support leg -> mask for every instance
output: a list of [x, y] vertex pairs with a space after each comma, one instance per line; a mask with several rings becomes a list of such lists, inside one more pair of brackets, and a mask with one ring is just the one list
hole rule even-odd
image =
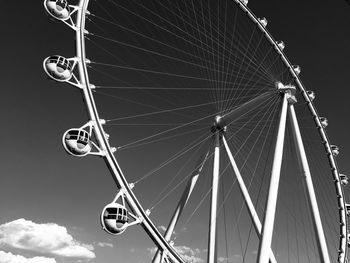
[[218, 192], [219, 180], [219, 176], [220, 142], [220, 136], [221, 136], [218, 130], [215, 134], [215, 143], [214, 162], [213, 169], [212, 188], [211, 203], [209, 228], [208, 251], [208, 263], [217, 263], [216, 256], [216, 234], [217, 226], [216, 222], [217, 218], [217, 210]]
[[[196, 166], [195, 168], [196, 170], [192, 173], [190, 178], [184, 191], [171, 219], [164, 236], [166, 241], [170, 241], [172, 234], [182, 212], [195, 186], [199, 176], [208, 157], [209, 153], [209, 150], [204, 157], [204, 155], [203, 155], [199, 158], [199, 162]], [[161, 251], [159, 250], [158, 249], [153, 259], [152, 263], [163, 263], [163, 260], [161, 258]]]
[[[248, 189], [247, 189], [243, 179], [235, 161], [226, 140], [225, 136], [222, 138], [226, 151], [228, 155], [239, 185], [240, 189], [245, 201], [245, 203], [248, 209], [248, 211], [251, 217], [257, 234], [260, 239], [261, 237], [261, 232], [262, 226], [259, 218], [249, 194]], [[272, 250], [270, 248], [270, 262], [273, 263], [277, 263], [277, 262]]]
[[269, 263], [269, 256], [271, 249], [272, 238], [274, 226], [275, 215], [277, 200], [282, 159], [284, 142], [286, 121], [287, 109], [288, 103], [287, 99], [287, 95], [283, 92], [282, 103], [282, 109], [281, 111], [279, 125], [275, 148], [273, 165], [272, 170], [267, 201], [265, 214], [263, 226], [262, 231], [262, 235], [258, 253], [258, 263]]
[[313, 225], [317, 238], [316, 237], [321, 263], [329, 263], [330, 261], [326, 242], [323, 229], [320, 215], [317, 202], [312, 180], [310, 170], [307, 159], [301, 135], [297, 119], [293, 105], [289, 105], [289, 111], [292, 130], [298, 157], [299, 164], [302, 170], [302, 174], [305, 181], [307, 192], [308, 201], [310, 205]]

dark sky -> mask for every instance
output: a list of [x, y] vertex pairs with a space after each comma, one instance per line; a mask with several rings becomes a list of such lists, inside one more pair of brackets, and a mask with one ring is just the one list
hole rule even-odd
[[[87, 160], [72, 158], [65, 153], [61, 144], [61, 137], [66, 129], [79, 125], [87, 119], [80, 93], [66, 84], [58, 84], [48, 80], [42, 68], [42, 62], [45, 57], [55, 54], [64, 54], [68, 57], [74, 55], [74, 32], [60, 23], [50, 21], [44, 10], [42, 1], [3, 1], [0, 18], [2, 74], [1, 87], [2, 91], [0, 108], [2, 118], [1, 133], [0, 170], [0, 224], [23, 218], [39, 223], [52, 222], [67, 227], [72, 236], [83, 243], [94, 244], [97, 259], [91, 262], [108, 262], [117, 250], [112, 253], [104, 247], [98, 247], [97, 242], [110, 242], [116, 247], [124, 247], [117, 241], [113, 241], [100, 230], [98, 214], [104, 204], [111, 199], [111, 193], [115, 192], [115, 187], [102, 160], [92, 157]], [[283, 40], [286, 44], [285, 51], [290, 61], [302, 67], [301, 79], [307, 88], [315, 91], [317, 95], [315, 103], [320, 115], [327, 117], [330, 123], [327, 129], [331, 142], [339, 146], [341, 151], [340, 155], [337, 159], [341, 172], [350, 174], [350, 141], [348, 137], [350, 131], [349, 104], [350, 88], [348, 79], [350, 67], [350, 6], [343, 0], [306, 1], [300, 0], [250, 0], [249, 7], [259, 16], [265, 16], [269, 22], [268, 27], [274, 38]], [[36, 256], [30, 252], [26, 253], [27, 257]], [[125, 250], [120, 254], [124, 257], [128, 256]], [[8, 249], [14, 253], [19, 251]]]

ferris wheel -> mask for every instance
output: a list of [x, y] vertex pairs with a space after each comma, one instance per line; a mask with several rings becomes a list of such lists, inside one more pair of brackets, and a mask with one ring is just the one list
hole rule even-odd
[[[94, 155], [103, 157], [119, 190], [103, 209], [100, 218], [103, 230], [121, 239], [132, 228], [140, 228], [143, 234], [149, 236], [155, 249], [149, 261], [154, 263], [217, 262], [347, 262], [347, 248], [349, 241], [347, 219], [350, 207], [345, 201], [343, 188], [348, 182], [348, 177], [340, 173], [336, 161], [340, 149], [331, 143], [326, 133], [327, 119], [319, 115], [314, 105], [315, 93], [305, 88], [299, 77], [301, 70], [299, 66], [291, 64], [284, 52], [284, 41], [276, 41], [267, 30], [267, 18], [257, 18], [248, 7], [248, 0], [187, 0], [117, 1], [80, 0], [71, 4], [65, 0], [44, 0], [44, 7], [51, 16], [69, 26], [76, 34], [76, 55], [70, 59], [58, 54], [44, 59], [43, 66], [48, 76], [56, 81], [68, 83], [81, 90], [89, 118], [86, 123], [65, 131], [62, 140], [66, 153], [79, 157]], [[180, 246], [195, 247], [206, 259], [185, 255]]]

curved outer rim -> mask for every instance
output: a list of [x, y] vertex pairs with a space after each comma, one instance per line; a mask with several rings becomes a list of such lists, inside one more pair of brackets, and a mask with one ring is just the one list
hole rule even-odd
[[79, 5], [79, 9], [77, 13], [77, 18], [76, 25], [77, 29], [76, 34], [76, 44], [80, 81], [83, 87], [83, 93], [90, 118], [94, 123], [94, 130], [96, 138], [101, 149], [105, 154], [104, 159], [117, 186], [123, 190], [129, 205], [133, 211], [132, 212], [139, 217], [142, 226], [157, 246], [163, 250], [161, 251], [169, 251], [168, 255], [173, 262], [185, 263], [184, 261], [169, 243], [164, 238], [149, 218], [135, 196], [127, 182], [112, 152], [101, 123], [93, 97], [89, 81], [86, 64], [84, 31], [85, 33], [85, 18], [89, 1], [90, 0], [80, 0]]
[[[105, 154], [104, 159], [118, 187], [124, 190], [128, 202], [133, 211], [141, 220], [141, 225], [158, 247], [167, 252], [171, 260], [175, 262], [185, 263], [184, 261], [169, 243], [163, 237], [149, 218], [135, 196], [125, 178], [112, 152], [101, 123], [94, 100], [90, 86], [86, 64], [85, 41], [84, 37], [85, 25], [85, 18], [87, 11], [89, 0], [80, 0], [77, 15], [76, 27], [77, 27], [76, 33], [77, 53], [80, 81], [83, 87], [83, 93], [90, 118], [95, 123], [94, 130], [97, 140], [101, 149]], [[256, 23], [261, 30], [280, 55], [285, 64], [289, 69], [297, 84], [299, 89], [308, 105], [310, 111], [313, 116], [326, 151], [333, 175], [338, 202], [338, 207], [340, 218], [340, 238], [338, 260], [339, 263], [345, 263], [347, 252], [347, 219], [344, 192], [339, 175], [338, 166], [330, 148], [330, 141], [325, 131], [320, 122], [320, 118], [313, 103], [308, 96], [303, 84], [293, 69], [292, 65], [278, 46], [276, 42], [266, 28], [261, 24], [256, 16], [250, 11], [248, 7], [239, 0], [233, 0], [239, 5], [242, 10], [246, 12], [251, 20]]]

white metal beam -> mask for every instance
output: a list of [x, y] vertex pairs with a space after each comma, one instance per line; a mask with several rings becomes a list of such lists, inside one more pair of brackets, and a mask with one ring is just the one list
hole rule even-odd
[[[199, 163], [196, 164], [195, 169], [192, 173], [190, 179], [189, 179], [185, 189], [171, 219], [164, 236], [166, 241], [170, 241], [172, 234], [177, 223], [182, 213], [183, 209], [186, 205], [188, 201], [195, 186], [199, 176], [207, 159], [209, 154], [209, 150], [204, 157], [203, 153], [202, 155], [199, 159]], [[164, 261], [161, 258], [161, 251], [158, 249], [152, 261], [152, 263], [160, 263]]]
[[215, 135], [215, 139], [214, 162], [213, 167], [212, 188], [211, 201], [210, 216], [209, 227], [208, 250], [208, 263], [217, 263], [216, 256], [216, 239], [217, 221], [216, 223], [217, 217], [217, 210], [218, 196], [219, 178], [219, 174], [220, 152], [220, 137], [221, 135], [219, 131], [216, 131]]
[[235, 122], [243, 117], [249, 112], [255, 109], [265, 103], [268, 98], [273, 94], [271, 91], [267, 91], [269, 92], [265, 92], [254, 98], [236, 107], [229, 112], [224, 115], [220, 117], [220, 121], [221, 122], [217, 123], [219, 129], [222, 129], [224, 126], [229, 125]]
[[302, 175], [305, 182], [308, 201], [311, 209], [311, 213], [314, 230], [315, 230], [317, 243], [320, 256], [320, 262], [325, 263], [330, 263], [330, 261], [326, 242], [321, 220], [314, 188], [311, 176], [311, 174], [304, 147], [300, 131], [298, 122], [294, 108], [292, 104], [289, 107], [289, 112], [293, 135], [299, 164], [302, 171]]
[[[248, 189], [247, 189], [243, 179], [229, 147], [226, 140], [225, 136], [222, 137], [222, 138], [224, 145], [232, 166], [237, 179], [238, 184], [240, 188], [240, 190], [244, 198], [249, 213], [251, 217], [257, 234], [260, 239], [261, 237], [261, 232], [262, 226], [259, 218], [249, 194]], [[274, 255], [272, 250], [270, 248], [270, 262], [273, 263], [277, 263], [277, 261]]]
[[266, 206], [265, 215], [263, 223], [261, 242], [260, 242], [258, 254], [258, 263], [268, 263], [270, 255], [275, 216], [277, 200], [281, 167], [282, 161], [285, 132], [287, 109], [288, 103], [287, 98], [287, 94], [283, 93], [282, 96], [282, 107], [281, 111], [277, 137], [274, 155], [274, 158], [271, 175], [268, 196]]

